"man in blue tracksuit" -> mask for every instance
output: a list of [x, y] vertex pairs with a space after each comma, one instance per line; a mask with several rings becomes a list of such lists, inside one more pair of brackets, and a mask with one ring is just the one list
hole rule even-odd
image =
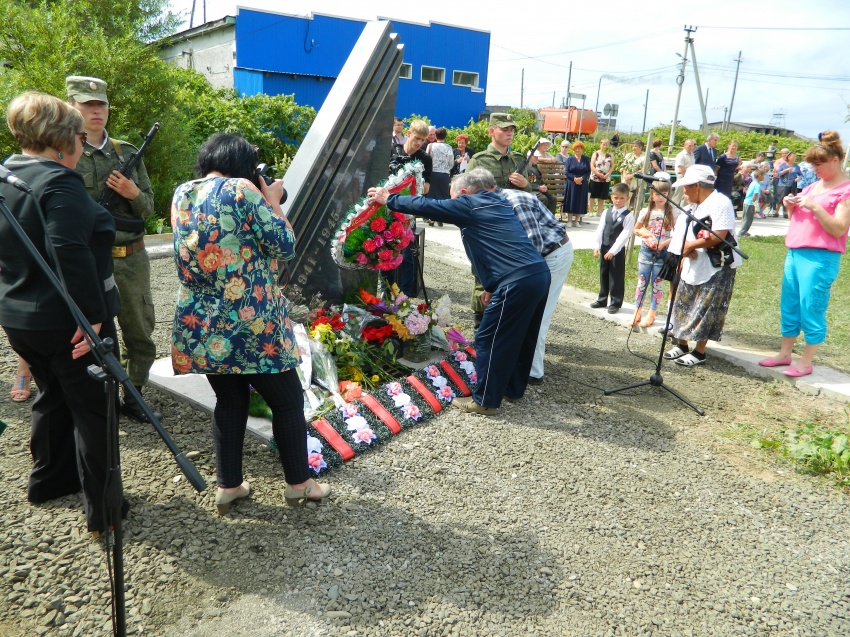
[[478, 384], [471, 398], [455, 399], [454, 404], [464, 411], [489, 415], [495, 414], [503, 398], [518, 399], [525, 393], [550, 283], [549, 267], [526, 235], [510, 204], [498, 195], [486, 190], [486, 184], [493, 182], [492, 174], [483, 169], [474, 169], [455, 177], [451, 186], [451, 200], [438, 200], [390, 194], [385, 188], [373, 188], [368, 191], [372, 200], [387, 205], [390, 209], [436, 221], [454, 224], [460, 228], [465, 249], [474, 271], [485, 290], [482, 299], [487, 306], [475, 340], [477, 356], [475, 362]]

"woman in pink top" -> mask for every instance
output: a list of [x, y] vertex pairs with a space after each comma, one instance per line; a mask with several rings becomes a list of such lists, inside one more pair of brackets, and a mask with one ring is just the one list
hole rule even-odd
[[818, 181], [808, 186], [797, 196], [789, 195], [784, 198], [783, 203], [791, 218], [785, 242], [788, 249], [784, 269], [781, 300], [781, 326], [782, 340], [779, 355], [762, 360], [759, 364], [766, 367], [786, 366], [792, 363], [792, 350], [799, 333], [803, 332], [806, 344], [802, 356], [783, 373], [788, 376], [797, 377], [811, 374], [814, 355], [826, 337], [826, 311], [829, 300], [831, 286], [838, 274], [841, 255], [845, 252], [850, 221], [850, 181], [843, 171], [844, 152], [838, 132], [829, 131], [822, 133], [821, 142], [807, 150], [806, 161], [813, 165]]

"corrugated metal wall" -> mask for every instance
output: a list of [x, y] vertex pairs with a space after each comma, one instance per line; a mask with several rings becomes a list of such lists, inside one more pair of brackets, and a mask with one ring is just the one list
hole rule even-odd
[[[240, 8], [236, 22], [236, 67], [233, 84], [239, 93], [295, 94], [296, 101], [319, 109], [363, 29], [364, 21], [317, 15], [310, 19], [294, 16], [287, 16]], [[414, 114], [427, 115], [436, 126], [463, 126], [485, 108], [485, 92], [472, 92], [469, 87], [452, 86], [453, 71], [479, 73], [479, 87], [486, 89], [490, 34], [439, 24], [427, 26], [399, 22], [392, 24], [405, 46], [405, 62], [412, 64], [412, 80], [399, 80], [396, 114], [403, 117]], [[420, 79], [422, 65], [446, 69], [444, 84], [422, 83]]]

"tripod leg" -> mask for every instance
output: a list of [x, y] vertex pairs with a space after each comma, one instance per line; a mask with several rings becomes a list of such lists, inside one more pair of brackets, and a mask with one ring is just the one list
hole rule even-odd
[[697, 413], [701, 416], [704, 416], [705, 414], [704, 410], [700, 409], [679, 393], [663, 384], [660, 387], [670, 393]]
[[632, 389], [654, 384], [650, 380], [642, 382], [626, 386], [608, 390], [603, 390], [603, 395], [607, 395], [606, 396]]

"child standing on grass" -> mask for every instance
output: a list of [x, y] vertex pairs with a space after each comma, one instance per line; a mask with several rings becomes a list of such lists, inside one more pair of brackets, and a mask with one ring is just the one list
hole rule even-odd
[[595, 235], [594, 258], [600, 258], [600, 288], [597, 300], [589, 305], [593, 308], [601, 308], [607, 306], [608, 314], [616, 314], [620, 309], [623, 301], [625, 281], [625, 253], [624, 249], [635, 223], [634, 217], [627, 206], [629, 195], [629, 187], [623, 183], [617, 183], [612, 190], [611, 197], [612, 207], [605, 210], [600, 219]]
[[[748, 231], [753, 221], [756, 209], [760, 207], [762, 189], [761, 182], [764, 177], [764, 171], [759, 169], [754, 172], [754, 177], [747, 191], [744, 201], [743, 220], [741, 228], [738, 234], [739, 237], [745, 237], [750, 236]], [[764, 217], [760, 213], [759, 217]]]
[[[636, 311], [632, 322], [632, 326], [648, 327], [654, 324], [658, 308], [661, 303], [663, 280], [659, 275], [665, 259], [675, 221], [672, 204], [668, 202], [664, 195], [670, 192], [670, 182], [661, 180], [653, 182], [653, 186], [660, 192], [650, 191], [650, 205], [639, 213], [635, 226], [634, 234], [642, 239], [638, 261], [638, 276], [635, 297]], [[645, 318], [641, 320], [643, 301], [651, 281], [652, 288], [649, 310]]]

